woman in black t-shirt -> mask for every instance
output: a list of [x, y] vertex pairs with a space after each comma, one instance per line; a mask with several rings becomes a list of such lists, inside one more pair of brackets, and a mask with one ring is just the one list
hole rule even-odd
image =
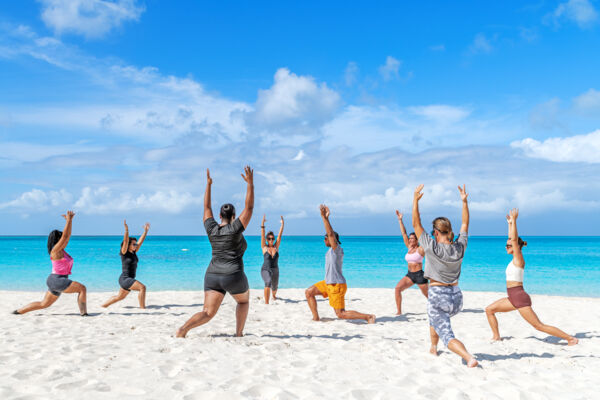
[[135, 279], [136, 275], [138, 259], [137, 254], [143, 243], [146, 237], [150, 227], [149, 223], [144, 224], [144, 232], [140, 237], [139, 241], [134, 237], [129, 237], [128, 226], [124, 219], [125, 231], [120, 253], [122, 264], [122, 273], [119, 278], [120, 289], [118, 294], [112, 297], [105, 302], [102, 307], [107, 307], [115, 303], [124, 299], [128, 295], [131, 290], [139, 291], [138, 297], [140, 308], [145, 309], [146, 286]]
[[176, 336], [184, 338], [189, 330], [204, 324], [211, 320], [217, 312], [227, 292], [238, 302], [236, 310], [236, 336], [243, 336], [243, 331], [249, 308], [249, 287], [247, 278], [244, 272], [243, 255], [247, 247], [243, 232], [249, 223], [253, 212], [254, 201], [253, 171], [249, 166], [245, 166], [245, 174], [241, 174], [247, 185], [247, 192], [245, 202], [245, 207], [237, 220], [233, 204], [224, 204], [220, 210], [221, 225], [217, 223], [213, 216], [211, 205], [211, 191], [212, 179], [207, 168], [207, 183], [204, 201], [204, 224], [212, 249], [212, 258], [205, 275], [204, 286], [204, 306], [203, 311], [195, 314], [183, 325], [176, 331]]

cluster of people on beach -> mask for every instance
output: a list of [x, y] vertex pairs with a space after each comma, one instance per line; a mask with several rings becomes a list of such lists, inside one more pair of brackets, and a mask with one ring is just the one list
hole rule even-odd
[[[458, 285], [468, 240], [469, 217], [468, 196], [465, 185], [458, 188], [462, 204], [462, 219], [459, 234], [456, 238], [450, 220], [441, 216], [433, 220], [431, 233], [426, 232], [421, 222], [419, 202], [423, 196], [424, 185], [419, 185], [414, 192], [412, 212], [413, 233], [408, 234], [403, 222], [403, 213], [396, 211], [404, 243], [408, 249], [405, 258], [409, 271], [398, 283], [395, 289], [397, 315], [402, 314], [402, 292], [416, 284], [427, 299], [427, 312], [430, 326], [431, 354], [438, 355], [437, 345], [440, 339], [447, 348], [461, 357], [469, 367], [478, 366], [477, 360], [454, 335], [450, 319], [463, 309], [463, 295]], [[212, 258], [205, 273], [203, 310], [193, 315], [176, 332], [177, 337], [184, 338], [190, 330], [207, 323], [215, 316], [226, 294], [230, 294], [236, 302], [236, 336], [242, 336], [249, 309], [249, 285], [244, 269], [243, 256], [248, 246], [243, 233], [250, 222], [254, 207], [254, 191], [253, 170], [247, 165], [242, 176], [247, 186], [244, 208], [238, 217], [234, 205], [229, 203], [221, 206], [219, 214], [220, 223], [214, 218], [211, 201], [212, 178], [208, 169], [204, 203], [204, 224], [212, 249]], [[506, 217], [508, 228], [506, 252], [513, 257], [506, 269], [507, 296], [487, 306], [485, 312], [493, 334], [493, 340], [501, 340], [496, 313], [518, 310], [521, 316], [537, 330], [566, 340], [569, 346], [577, 344], [578, 339], [553, 326], [543, 324], [532, 309], [531, 297], [523, 289], [524, 267], [523, 247], [528, 244], [519, 237], [517, 227], [518, 209], [511, 209]], [[320, 321], [316, 297], [327, 298], [339, 319], [361, 319], [371, 324], [376, 322], [376, 315], [346, 309], [345, 298], [347, 283], [342, 272], [344, 254], [339, 236], [330, 223], [330, 209], [325, 205], [320, 205], [319, 210], [325, 228], [324, 243], [328, 249], [325, 256], [325, 279], [314, 284], [304, 291], [314, 321]], [[62, 293], [76, 293], [80, 314], [87, 317], [86, 286], [69, 279], [73, 265], [73, 258], [65, 251], [71, 235], [74, 213], [69, 211], [63, 216], [66, 221], [63, 231], [53, 230], [48, 237], [48, 251], [52, 265], [52, 272], [47, 279], [48, 290], [42, 301], [31, 303], [13, 312], [18, 315], [52, 306]], [[120, 287], [118, 294], [108, 299], [102, 306], [107, 307], [125, 298], [131, 290], [137, 291], [140, 307], [145, 308], [146, 286], [135, 279], [138, 261], [138, 253], [150, 229], [150, 224], [145, 224], [141, 238], [130, 237], [126, 221], [124, 221], [125, 234], [120, 249], [122, 273], [118, 280]], [[265, 283], [264, 294], [265, 303], [276, 299], [279, 279], [279, 249], [283, 235], [284, 221], [283, 216], [277, 238], [271, 230], [265, 234], [265, 215], [261, 227], [261, 246], [264, 259], [261, 275]]]

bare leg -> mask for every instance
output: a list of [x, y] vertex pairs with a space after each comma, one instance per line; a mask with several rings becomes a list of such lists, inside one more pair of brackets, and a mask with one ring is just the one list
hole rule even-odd
[[431, 342], [430, 353], [436, 356], [438, 356], [437, 347], [439, 340], [439, 336], [435, 331], [435, 330], [432, 325], [431, 327], [430, 325], [430, 338]]
[[234, 295], [231, 296], [236, 300], [237, 304], [236, 309], [236, 337], [243, 337], [243, 331], [247, 317], [249, 309], [249, 290], [243, 293]]
[[129, 288], [132, 290], [139, 291], [138, 298], [140, 306], [141, 309], [145, 309], [146, 287], [146, 286], [142, 284], [142, 283], [136, 280], [134, 284]]
[[462, 357], [467, 363], [467, 366], [471, 368], [477, 366], [478, 364], [477, 360], [467, 351], [463, 343], [457, 339], [452, 339], [448, 344], [448, 349]]
[[428, 284], [419, 284], [418, 286], [422, 293], [427, 299], [428, 297]]
[[48, 291], [45, 294], [44, 299], [40, 302], [33, 302], [15, 311], [19, 314], [24, 314], [33, 311], [46, 308], [53, 304], [59, 297], [54, 295]]
[[88, 315], [87, 312], [87, 304], [86, 295], [87, 291], [85, 286], [75, 281], [74, 280], [64, 292], [65, 293], [79, 293], [77, 298], [79, 310], [81, 315], [84, 316]]
[[277, 299], [276, 295], [277, 291], [278, 290], [274, 289], [272, 291], [272, 296], [273, 300], [277, 300]]
[[119, 293], [115, 296], [110, 297], [103, 305], [102, 303], [102, 307], [106, 308], [113, 304], [126, 298], [129, 293], [130, 292], [122, 288], [120, 288]]
[[513, 311], [516, 309], [508, 299], [507, 297], [502, 299], [498, 300], [486, 307], [485, 311], [490, 326], [492, 330], [493, 334], [492, 340], [497, 341], [502, 340], [499, 332], [498, 323], [495, 313], [500, 312], [508, 312]]
[[224, 298], [224, 294], [213, 290], [205, 291], [204, 306], [203, 311], [195, 314], [178, 329], [176, 333], [176, 337], [184, 338], [190, 330], [206, 323], [212, 319], [217, 312]]
[[572, 346], [578, 344], [578, 339], [565, 333], [565, 332], [553, 326], [543, 324], [539, 319], [536, 314], [530, 306], [517, 309], [524, 319], [533, 326], [536, 330], [541, 331], [550, 335], [562, 338], [568, 341], [568, 345]]
[[315, 296], [320, 295], [322, 296], [322, 294], [314, 285], [306, 289], [305, 293], [308, 304], [310, 309], [313, 316], [313, 320], [315, 321], [319, 321], [320, 319], [318, 314], [317, 305], [316, 299]]
[[265, 287], [264, 290], [264, 294], [265, 304], [269, 304], [270, 296], [270, 287]]
[[412, 280], [406, 276], [400, 280], [395, 288], [395, 297], [397, 308], [397, 314], [395, 315], [400, 315], [402, 314], [401, 310], [402, 296], [401, 292], [408, 288], [412, 286], [413, 284]]
[[371, 324], [375, 323], [375, 319], [376, 319], [375, 315], [371, 314], [365, 314], [355, 311], [351, 310], [339, 309], [335, 309], [335, 312], [338, 318], [343, 319], [364, 319], [367, 323]]

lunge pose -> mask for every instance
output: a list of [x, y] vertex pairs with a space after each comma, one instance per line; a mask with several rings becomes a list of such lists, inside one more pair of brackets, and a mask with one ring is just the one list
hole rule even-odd
[[269, 300], [272, 292], [273, 300], [276, 300], [276, 295], [278, 287], [279, 277], [278, 258], [279, 260], [279, 247], [281, 242], [284, 225], [284, 220], [282, 215], [281, 218], [281, 223], [278, 235], [276, 240], [273, 232], [269, 231], [265, 237], [265, 228], [266, 216], [263, 216], [261, 227], [261, 244], [264, 260], [261, 270], [261, 276], [265, 283], [264, 294], [265, 304], [269, 304]]
[[525, 262], [522, 252], [522, 248], [528, 244], [518, 236], [517, 225], [518, 209], [512, 209], [506, 217], [508, 224], [508, 239], [505, 247], [507, 254], [512, 255], [512, 259], [506, 269], [507, 291], [508, 297], [499, 300], [486, 307], [486, 315], [493, 334], [492, 340], [502, 340], [499, 331], [497, 319], [495, 315], [498, 312], [507, 312], [518, 310], [522, 317], [537, 330], [548, 334], [554, 336], [567, 340], [568, 345], [574, 345], [578, 343], [578, 339], [553, 326], [543, 324], [533, 310], [530, 296], [524, 291], [523, 284]]
[[119, 294], [113, 296], [104, 303], [102, 307], [107, 307], [115, 303], [124, 299], [129, 294], [131, 290], [139, 291], [138, 297], [140, 308], [145, 309], [146, 286], [135, 279], [136, 275], [138, 260], [137, 254], [141, 247], [146, 237], [150, 227], [149, 223], [145, 224], [143, 233], [138, 240], [134, 237], [129, 237], [128, 225], [124, 219], [124, 229], [125, 231], [123, 240], [121, 244], [120, 255], [122, 263], [122, 273], [119, 278], [118, 282], [120, 286]]
[[62, 293], [78, 293], [77, 299], [79, 309], [81, 316], [87, 316], [86, 295], [86, 287], [78, 282], [70, 280], [68, 277], [71, 273], [73, 265], [73, 259], [65, 250], [70, 240], [72, 228], [72, 221], [75, 214], [73, 211], [68, 211], [63, 217], [66, 221], [63, 231], [54, 230], [49, 234], [47, 246], [52, 265], [52, 272], [48, 277], [46, 281], [48, 288], [43, 300], [31, 303], [20, 309], [14, 311], [13, 314], [24, 314], [31, 311], [47, 308], [55, 302]]
[[429, 278], [428, 301], [428, 313], [430, 328], [431, 347], [430, 352], [437, 356], [437, 347], [440, 337], [449, 350], [463, 357], [469, 367], [476, 367], [478, 362], [466, 349], [463, 343], [455, 338], [450, 322], [450, 318], [462, 310], [463, 302], [463, 296], [458, 284], [463, 259], [467, 245], [467, 239], [469, 220], [469, 211], [465, 186], [458, 187], [462, 201], [462, 223], [459, 237], [454, 242], [454, 235], [450, 221], [444, 217], [439, 217], [433, 220], [432, 236], [426, 233], [421, 223], [418, 202], [423, 196], [422, 192], [424, 185], [420, 184], [414, 191], [412, 222], [421, 247], [425, 250], [426, 257], [425, 278]]
[[338, 233], [334, 231], [329, 221], [330, 209], [324, 205], [320, 205], [320, 211], [326, 233], [324, 239], [326, 246], [330, 248], [326, 253], [325, 262], [325, 280], [319, 282], [308, 288], [305, 292], [309, 307], [313, 316], [313, 320], [320, 321], [317, 308], [316, 296], [320, 295], [325, 298], [329, 297], [329, 304], [333, 307], [338, 318], [345, 319], [363, 319], [369, 323], [375, 323], [375, 315], [359, 313], [359, 312], [345, 309], [345, 301], [344, 297], [347, 290], [346, 280], [342, 274], [343, 259], [344, 253], [341, 247]]
[[192, 329], [208, 322], [215, 316], [227, 292], [237, 301], [236, 314], [236, 336], [243, 336], [243, 331], [249, 308], [249, 286], [247, 278], [244, 272], [243, 256], [247, 246], [243, 233], [250, 221], [254, 206], [253, 170], [247, 165], [242, 177], [247, 184], [245, 207], [237, 219], [233, 204], [224, 204], [220, 210], [221, 224], [217, 223], [213, 216], [211, 204], [211, 190], [212, 180], [207, 168], [207, 183], [204, 201], [204, 224], [212, 249], [212, 259], [205, 274], [204, 285], [204, 306], [203, 311], [195, 314], [177, 330], [176, 336], [183, 338]]
[[396, 211], [404, 243], [407, 248], [407, 252], [405, 256], [408, 266], [408, 272], [398, 283], [395, 289], [395, 297], [397, 308], [397, 315], [401, 315], [402, 292], [415, 284], [417, 284], [424, 296], [428, 297], [428, 281], [424, 276], [424, 272], [422, 268], [422, 263], [425, 253], [424, 249], [419, 246], [416, 234], [412, 231], [408, 236], [402, 219], [404, 215], [397, 210]]

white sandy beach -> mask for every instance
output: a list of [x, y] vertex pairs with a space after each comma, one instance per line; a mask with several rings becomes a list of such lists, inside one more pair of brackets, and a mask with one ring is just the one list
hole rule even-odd
[[289, 399], [326, 398], [359, 399], [600, 399], [600, 299], [532, 295], [534, 308], [543, 322], [555, 325], [579, 338], [578, 346], [568, 347], [565, 342], [534, 330], [515, 312], [498, 316], [504, 342], [493, 343], [483, 308], [503, 293], [464, 292], [464, 311], [453, 318], [454, 332], [479, 359], [481, 368], [468, 369], [457, 356], [440, 346], [441, 354], [436, 358], [430, 354], [425, 298], [415, 289], [404, 294], [404, 316], [396, 317], [392, 289], [360, 289], [349, 287], [347, 308], [377, 314], [376, 325], [336, 320], [325, 299], [318, 302], [323, 322], [312, 322], [302, 289], [280, 289], [281, 300], [269, 305], [263, 304], [260, 290], [252, 290], [250, 313], [243, 338], [234, 338], [234, 300], [227, 296], [218, 314], [209, 324], [191, 331], [186, 339], [174, 339], [174, 330], [194, 313], [201, 310], [203, 292], [148, 292], [148, 310], [137, 309], [137, 298], [133, 293], [124, 301], [104, 310], [99, 305], [110, 293], [89, 292], [88, 306], [91, 317], [83, 318], [78, 315], [75, 295], [64, 294], [51, 308], [20, 316], [10, 315], [12, 310], [28, 302], [41, 299], [42, 293], [2, 291], [0, 342], [0, 399], [114, 399], [120, 397], [135, 399]]

